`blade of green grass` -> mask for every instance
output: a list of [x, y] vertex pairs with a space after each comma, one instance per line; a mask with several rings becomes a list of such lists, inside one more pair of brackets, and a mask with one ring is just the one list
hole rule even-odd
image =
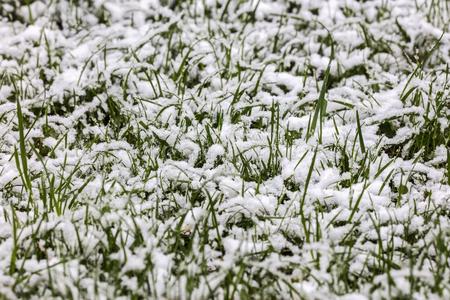
[[358, 111], [356, 111], [357, 130], [359, 141], [362, 153], [365, 153], [366, 151], [363, 137], [362, 133], [362, 129], [361, 127], [359, 115]]
[[31, 181], [29, 175], [28, 164], [28, 160], [26, 150], [26, 145], [24, 129], [24, 120], [20, 103], [21, 102], [17, 99], [16, 103], [18, 124], [19, 136], [19, 154], [21, 163], [21, 167], [24, 179], [25, 179], [25, 185], [28, 191], [31, 192]]
[[306, 221], [304, 210], [304, 206], [307, 193], [307, 192], [311, 178], [315, 163], [318, 148], [316, 145], [316, 148], [314, 152], [308, 172], [303, 193], [300, 204], [300, 211], [301, 221], [307, 242], [311, 241], [310, 240], [309, 235], [309, 231], [307, 230]]

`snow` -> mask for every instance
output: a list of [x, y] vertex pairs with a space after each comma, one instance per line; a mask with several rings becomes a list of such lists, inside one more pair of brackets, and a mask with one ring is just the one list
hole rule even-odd
[[[0, 3], [0, 225], [0, 298], [4, 298], [169, 299], [239, 298], [378, 299], [409, 297], [416, 299], [446, 299], [450, 294], [448, 261], [450, 190], [448, 183], [449, 76], [446, 66], [450, 61], [449, 10], [440, 1], [326, 0], [187, 1], [121, 0], [70, 1], [35, 0], [24, 6], [23, 2]], [[317, 115], [317, 128], [310, 128], [324, 87], [325, 110]], [[17, 105], [22, 109], [24, 130], [20, 133]], [[330, 65], [329, 84], [323, 81]]]

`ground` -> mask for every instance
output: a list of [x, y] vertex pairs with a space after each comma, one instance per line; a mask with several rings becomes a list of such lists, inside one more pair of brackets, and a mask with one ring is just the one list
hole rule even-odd
[[450, 299], [450, 33], [450, 2], [445, 0], [252, 0], [3, 0], [0, 4], [0, 299], [443, 299]]

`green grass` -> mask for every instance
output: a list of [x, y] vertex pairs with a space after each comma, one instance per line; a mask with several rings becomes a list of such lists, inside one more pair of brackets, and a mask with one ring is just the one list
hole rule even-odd
[[353, 295], [362, 299], [446, 299], [450, 297], [449, 204], [450, 195], [449, 86], [448, 1], [336, 1], [337, 7], [326, 1], [312, 1], [308, 4], [292, 1], [163, 1], [138, 5], [141, 1], [10, 1], [0, 3], [0, 235], [0, 299], [28, 298], [59, 299], [332, 299]]

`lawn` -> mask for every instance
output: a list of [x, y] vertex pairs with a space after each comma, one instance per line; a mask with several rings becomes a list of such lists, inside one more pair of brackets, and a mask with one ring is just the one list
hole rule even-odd
[[450, 0], [0, 0], [0, 299], [339, 299], [346, 300], [393, 299], [450, 299]]

